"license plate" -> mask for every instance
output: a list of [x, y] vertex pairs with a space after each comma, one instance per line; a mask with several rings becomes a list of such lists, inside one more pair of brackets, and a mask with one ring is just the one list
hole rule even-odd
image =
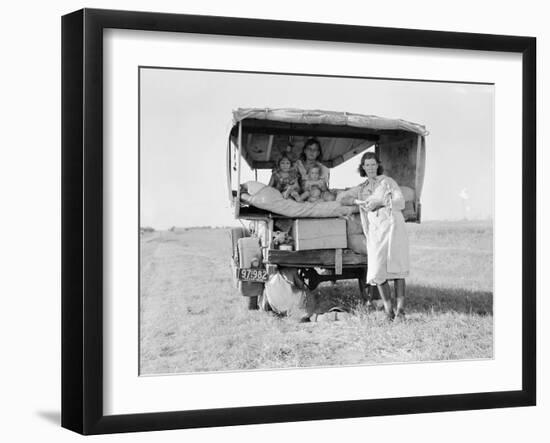
[[267, 270], [263, 269], [242, 268], [237, 270], [237, 276], [239, 280], [246, 281], [262, 282], [266, 282], [268, 278]]

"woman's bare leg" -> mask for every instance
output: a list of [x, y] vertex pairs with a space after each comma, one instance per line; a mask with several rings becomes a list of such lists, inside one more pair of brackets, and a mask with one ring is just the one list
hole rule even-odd
[[396, 310], [395, 315], [399, 317], [400, 316], [404, 316], [405, 292], [406, 292], [405, 279], [394, 279], [394, 285], [396, 296]]
[[394, 318], [394, 314], [392, 306], [391, 293], [390, 287], [387, 281], [382, 284], [377, 285], [380, 296], [383, 302], [386, 315], [387, 318], [391, 320]]

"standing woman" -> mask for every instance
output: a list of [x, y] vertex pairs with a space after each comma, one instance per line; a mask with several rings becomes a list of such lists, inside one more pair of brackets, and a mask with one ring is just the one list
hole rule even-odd
[[[362, 226], [366, 239], [368, 266], [367, 271], [367, 284], [376, 285], [382, 299], [387, 318], [392, 321], [394, 317], [404, 317], [405, 287], [405, 279], [408, 275], [409, 269], [409, 253], [408, 240], [404, 218], [401, 211], [405, 208], [405, 201], [402, 193], [396, 182], [391, 178], [382, 174], [383, 168], [377, 155], [372, 152], [367, 152], [362, 156], [358, 171], [361, 177], [367, 177], [366, 181], [358, 186], [347, 191], [345, 197], [341, 200], [342, 204], [359, 206]], [[394, 309], [388, 280], [393, 280], [396, 294], [396, 303]]]
[[328, 187], [329, 183], [329, 168], [321, 163], [322, 153], [320, 142], [314, 138], [309, 138], [305, 143], [300, 158], [295, 162], [295, 166], [299, 173], [302, 183], [308, 178], [309, 169], [313, 167], [320, 167], [320, 178], [323, 179]]

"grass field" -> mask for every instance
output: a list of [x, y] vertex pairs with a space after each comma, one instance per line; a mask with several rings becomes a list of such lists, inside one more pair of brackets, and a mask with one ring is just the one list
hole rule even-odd
[[422, 361], [491, 358], [493, 354], [493, 271], [492, 222], [426, 222], [419, 225], [407, 224], [411, 247], [411, 272], [407, 284], [406, 321], [386, 323], [382, 311], [367, 312], [359, 302], [359, 293], [356, 281], [341, 281], [334, 285], [326, 282], [319, 287], [319, 297], [326, 302], [344, 305], [351, 311], [335, 321], [321, 321], [299, 324], [295, 319], [278, 317], [268, 312], [248, 311], [243, 297], [233, 287], [230, 270], [231, 243], [227, 229], [193, 229], [144, 233], [141, 239], [140, 364], [141, 374], [152, 374], [365, 364]]

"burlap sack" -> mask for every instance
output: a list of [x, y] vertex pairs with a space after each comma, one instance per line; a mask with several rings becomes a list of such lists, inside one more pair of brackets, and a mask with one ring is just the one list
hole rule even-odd
[[273, 311], [279, 314], [299, 319], [309, 318], [315, 312], [316, 304], [316, 298], [315, 294], [307, 289], [297, 274], [297, 270], [292, 268], [288, 268], [280, 270], [269, 278], [265, 285], [265, 295]]

